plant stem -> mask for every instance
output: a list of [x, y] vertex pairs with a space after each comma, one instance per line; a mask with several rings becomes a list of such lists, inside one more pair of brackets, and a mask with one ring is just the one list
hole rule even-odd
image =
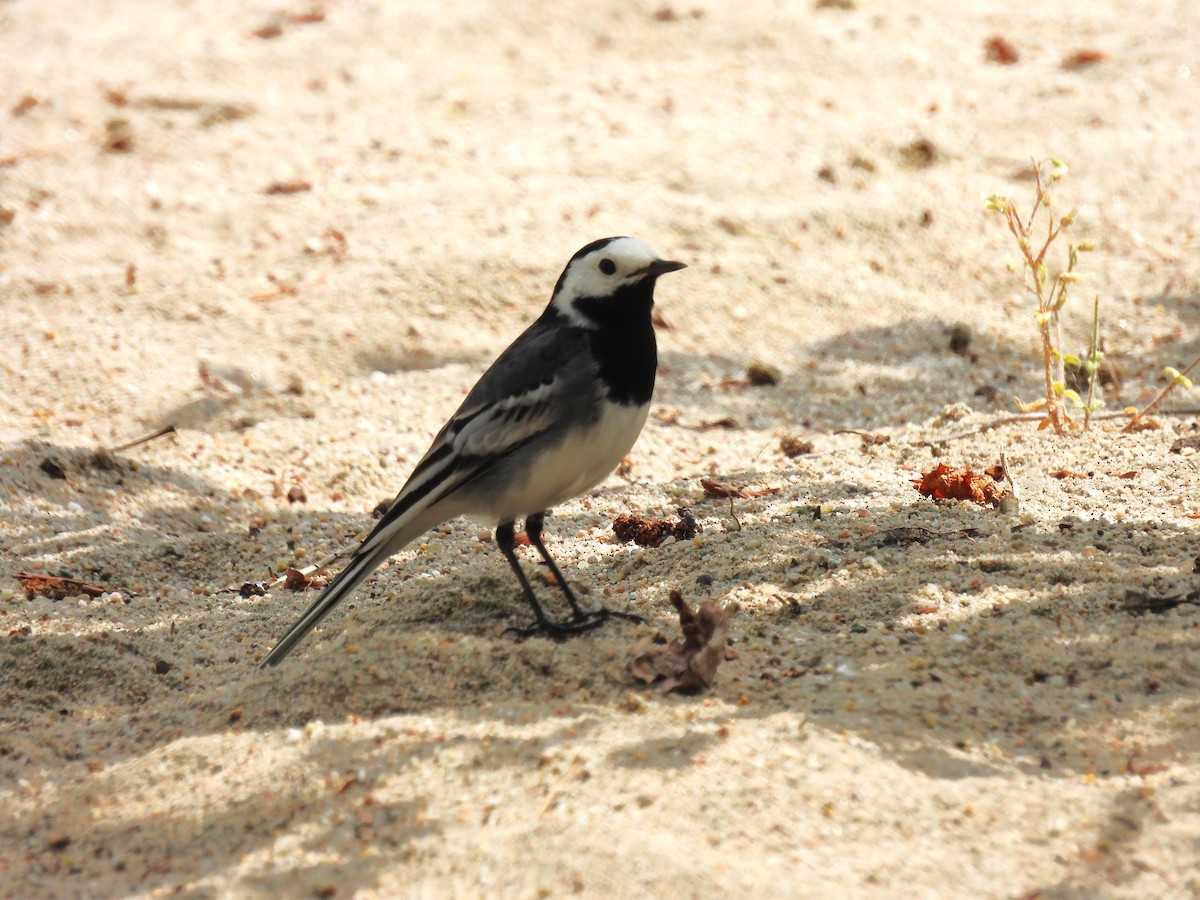
[[[1122, 430], [1122, 433], [1129, 433], [1168, 395], [1178, 382], [1177, 377], [1172, 377], [1170, 381], [1146, 407], [1139, 412], [1135, 412], [1131, 419]], [[1200, 355], [1185, 368], [1178, 376], [1186, 376], [1200, 364]]]
[[[1058, 434], [1063, 434], [1065, 417], [1062, 399], [1055, 390], [1056, 374], [1058, 383], [1063, 383], [1064, 373], [1057, 371], [1062, 368], [1061, 355], [1056, 359], [1054, 350], [1056, 331], [1061, 344], [1061, 335], [1058, 331], [1058, 313], [1052, 309], [1040, 271], [1042, 265], [1041, 260], [1045, 255], [1053, 238], [1052, 233], [1035, 258], [1027, 240], [1032, 228], [1032, 217], [1027, 224], [1020, 221], [1014, 212], [1015, 225], [1010, 222], [1010, 228], [1023, 240], [1019, 240], [1032, 283], [1030, 289], [1037, 301], [1037, 319], [1043, 347], [1043, 362], [1047, 419]], [[1037, 212], [1042, 196], [1040, 174], [1038, 180], [1038, 200], [1032, 214]]]
[[1094, 299], [1093, 321], [1092, 334], [1087, 363], [1085, 369], [1089, 376], [1087, 399], [1084, 412], [1084, 431], [1088, 430], [1093, 411], [1097, 408], [1094, 401], [1095, 392], [1100, 377], [1097, 356], [1099, 349], [1099, 298], [1098, 293]]
[[[1061, 275], [1051, 284], [1044, 261], [1052, 245], [1074, 218], [1074, 211], [1056, 220], [1041, 168], [1036, 160], [1031, 160], [1035, 177], [1035, 197], [1028, 216], [1024, 221], [1013, 205], [1005, 200], [991, 207], [1003, 213], [1010, 231], [1016, 239], [1031, 283], [1025, 283], [1037, 301], [1036, 318], [1042, 342], [1045, 395], [1045, 417], [1039, 428], [1051, 425], [1058, 435], [1075, 426], [1065, 406], [1065, 364], [1062, 352], [1062, 332], [1059, 310], [1066, 298], [1066, 280]], [[1031, 239], [1037, 215], [1043, 212], [1047, 215], [1045, 236], [1035, 255]], [[1075, 250], [1073, 246], [1069, 271], [1074, 268]]]

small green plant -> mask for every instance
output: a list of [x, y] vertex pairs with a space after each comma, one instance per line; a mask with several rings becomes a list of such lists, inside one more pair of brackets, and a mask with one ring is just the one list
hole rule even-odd
[[1124, 411], [1130, 415], [1130, 420], [1122, 430], [1123, 434], [1147, 428], [1159, 427], [1154, 421], [1147, 418], [1149, 414], [1159, 405], [1174, 388], [1179, 387], [1189, 391], [1193, 386], [1193, 382], [1188, 376], [1200, 363], [1200, 357], [1197, 357], [1181, 371], [1169, 366], [1164, 368], [1164, 372], [1169, 380], [1166, 386], [1139, 412], [1135, 407], [1129, 407]]
[[[1064, 353], [1059, 313], [1068, 299], [1069, 286], [1078, 282], [1081, 276], [1078, 267], [1080, 255], [1095, 249], [1091, 241], [1069, 244], [1066, 266], [1052, 278], [1045, 262], [1051, 247], [1077, 216], [1075, 208], [1058, 217], [1053, 210], [1054, 198], [1049, 186], [1065, 177], [1068, 168], [1059, 160], [1052, 158], [1047, 165], [1034, 162], [1035, 200], [1028, 216], [1023, 218], [1011, 201], [1000, 195], [989, 196], [987, 208], [1002, 215], [1020, 250], [1022, 261], [1022, 282], [1036, 301], [1035, 319], [1042, 341], [1045, 397], [1032, 403], [1017, 402], [1023, 412], [1044, 411], [1045, 415], [1038, 428], [1052, 427], [1059, 435], [1078, 426], [1067, 410], [1067, 402], [1085, 414], [1084, 425], [1090, 424], [1091, 413], [1104, 404], [1097, 391], [1102, 354], [1099, 348], [1099, 316], [1098, 297], [1094, 305], [1092, 341], [1086, 363], [1081, 363], [1077, 355]], [[1088, 401], [1083, 401], [1077, 392], [1066, 387], [1065, 364], [1084, 369], [1089, 373]]]
[[1100, 371], [1104, 354], [1100, 348], [1099, 325], [1099, 296], [1095, 295], [1093, 309], [1092, 330], [1088, 356], [1083, 366], [1088, 378], [1087, 400], [1083, 407], [1084, 411], [1084, 430], [1089, 429], [1092, 413], [1103, 407], [1104, 403], [1101, 396]]

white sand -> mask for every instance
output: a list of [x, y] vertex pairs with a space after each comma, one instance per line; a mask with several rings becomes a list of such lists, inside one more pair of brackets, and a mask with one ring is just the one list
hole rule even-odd
[[[1184, 897], [1200, 895], [1199, 607], [1135, 617], [1121, 608], [1130, 589], [1157, 596], [1197, 589], [1197, 456], [1168, 449], [1195, 429], [1193, 416], [1161, 416], [1163, 430], [1121, 436], [1114, 421], [1063, 439], [1015, 424], [929, 449], [920, 442], [978, 427], [1038, 394], [1037, 342], [1029, 304], [1005, 266], [1013, 247], [981, 198], [997, 191], [1029, 204], [1028, 158], [1061, 155], [1072, 165], [1059, 202], [1081, 209], [1071, 234], [1100, 243], [1064, 313], [1070, 346], [1086, 346], [1092, 293], [1101, 294], [1107, 350], [1123, 372], [1109, 409], [1143, 403], [1199, 350], [1200, 8], [1194, 3], [983, 3], [729, 4], [259, 3], [0, 1], [0, 468], [0, 894], [8, 896], [425, 896]], [[660, 390], [629, 476], [558, 510], [550, 522], [554, 550], [571, 579], [607, 604], [646, 616], [562, 644], [503, 635], [528, 614], [485, 523], [456, 522], [400, 555], [275, 672], [254, 666], [312, 596], [282, 591], [246, 600], [226, 589], [326, 555], [368, 525], [487, 362], [540, 311], [564, 262], [583, 242], [628, 232], [691, 267], [661, 283]], [[629, 653], [645, 633], [673, 631], [669, 588], [741, 604], [732, 632], [739, 654], [701, 697], [660, 696], [629, 677]], [[1022, 517], [919, 499], [909, 480], [940, 461], [981, 469], [1006, 451], [1022, 493]], [[644, 550], [612, 541], [611, 519], [625, 511], [667, 516], [684, 503], [705, 525], [701, 541]], [[70, 575], [114, 591], [96, 599], [25, 599], [15, 571]], [[778, 493], [728, 506], [702, 496], [703, 475]], [[169, 423], [180, 432], [94, 466], [91, 454]], [[756, 358], [781, 367], [777, 388], [728, 386]], [[1002, 34], [1021, 54], [1015, 66], [986, 61], [985, 40]], [[777, 448], [786, 433], [812, 440], [819, 455], [789, 460]], [[948, 326], [972, 328], [971, 357], [948, 353]], [[1071, 71], [1061, 62], [1079, 50], [1104, 51], [1099, 64]], [[886, 544], [895, 528], [926, 528], [924, 544]], [[868, 448], [841, 428], [885, 433], [891, 442]], [[923, 140], [935, 150], [925, 166], [904, 150]], [[300, 180], [310, 190], [267, 195], [270, 184]], [[38, 467], [50, 456], [68, 476], [57, 480]], [[130, 152], [102, 148], [127, 134]]]

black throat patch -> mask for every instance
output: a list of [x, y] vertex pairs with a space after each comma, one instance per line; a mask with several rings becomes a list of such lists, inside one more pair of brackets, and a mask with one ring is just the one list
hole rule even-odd
[[586, 331], [589, 346], [599, 365], [601, 376], [606, 384], [608, 400], [625, 405], [642, 405], [650, 401], [654, 387], [657, 363], [656, 339], [651, 319], [653, 303], [654, 279], [645, 279], [640, 282], [622, 287], [615, 294], [604, 297], [580, 297], [573, 302], [573, 309], [596, 326]]

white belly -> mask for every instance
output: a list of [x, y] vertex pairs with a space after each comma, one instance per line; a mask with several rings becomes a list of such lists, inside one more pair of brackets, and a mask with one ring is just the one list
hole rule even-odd
[[531, 467], [524, 479], [497, 498], [493, 513], [498, 521], [506, 521], [546, 510], [581, 494], [602, 482], [619, 464], [635, 443], [647, 418], [649, 405], [628, 406], [606, 403], [601, 419], [593, 426], [545, 450]]

